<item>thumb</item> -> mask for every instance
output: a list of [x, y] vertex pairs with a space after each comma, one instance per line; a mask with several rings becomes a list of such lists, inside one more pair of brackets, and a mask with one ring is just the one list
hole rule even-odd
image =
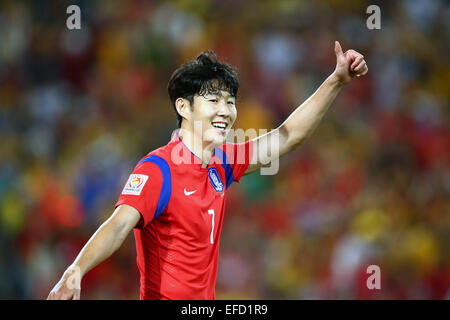
[[340, 43], [337, 41], [335, 41], [335, 53], [337, 58], [343, 57], [344, 56]]
[[72, 300], [80, 300], [80, 290], [76, 290], [73, 294]]

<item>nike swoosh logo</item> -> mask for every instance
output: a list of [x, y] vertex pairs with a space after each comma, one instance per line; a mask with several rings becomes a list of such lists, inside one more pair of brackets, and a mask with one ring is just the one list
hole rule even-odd
[[184, 194], [187, 196], [188, 196], [196, 192], [197, 190], [192, 191], [188, 192], [185, 188], [184, 190]]

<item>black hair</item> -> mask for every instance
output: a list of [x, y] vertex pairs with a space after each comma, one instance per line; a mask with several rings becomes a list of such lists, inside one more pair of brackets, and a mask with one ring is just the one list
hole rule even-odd
[[176, 113], [179, 127], [181, 126], [182, 117], [177, 113], [175, 102], [178, 98], [186, 98], [192, 106], [194, 95], [204, 95], [210, 93], [215, 93], [221, 90], [228, 91], [230, 95], [236, 98], [239, 86], [237, 74], [235, 70], [228, 64], [219, 61], [216, 55], [213, 51], [209, 50], [199, 54], [197, 58], [184, 64], [174, 71], [168, 83], [168, 93]]

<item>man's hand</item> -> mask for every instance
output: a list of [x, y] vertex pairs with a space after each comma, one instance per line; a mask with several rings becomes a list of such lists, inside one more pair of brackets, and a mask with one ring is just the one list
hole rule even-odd
[[140, 219], [141, 215], [138, 210], [128, 205], [124, 204], [117, 207], [112, 216], [103, 223], [85, 245], [73, 263], [64, 273], [62, 277], [49, 294], [47, 300], [67, 300], [71, 299], [76, 300], [80, 300], [81, 281], [82, 277], [93, 268], [112, 255], [121, 245], [132, 229], [136, 226]]
[[336, 67], [333, 76], [342, 84], [346, 84], [351, 81], [354, 77], [358, 77], [364, 75], [368, 72], [368, 68], [363, 55], [359, 53], [352, 49], [348, 50], [344, 53], [343, 52], [339, 42], [335, 40]]
[[60, 280], [51, 291], [46, 300], [80, 300], [81, 282], [81, 277], [80, 270], [77, 266], [73, 266], [68, 268]]

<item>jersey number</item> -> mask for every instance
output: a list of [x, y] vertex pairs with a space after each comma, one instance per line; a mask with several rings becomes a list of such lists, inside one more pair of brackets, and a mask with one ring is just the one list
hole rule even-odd
[[214, 220], [215, 214], [214, 209], [209, 209], [208, 212], [209, 215], [212, 215], [212, 228], [210, 238], [210, 243], [213, 244], [214, 242], [213, 236], [214, 230]]

